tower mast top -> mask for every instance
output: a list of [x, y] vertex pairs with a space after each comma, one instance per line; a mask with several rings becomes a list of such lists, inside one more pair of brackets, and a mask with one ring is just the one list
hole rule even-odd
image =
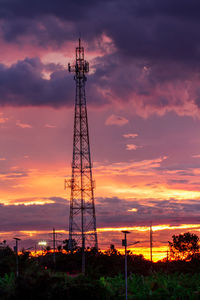
[[76, 61], [71, 65], [72, 64], [68, 63], [68, 71], [71, 72], [75, 73], [77, 75], [74, 77], [78, 78], [82, 78], [82, 77], [86, 78], [84, 74], [89, 72], [89, 64], [84, 58], [84, 47], [81, 46], [81, 40], [79, 37], [79, 43], [77, 48], [76, 46]]

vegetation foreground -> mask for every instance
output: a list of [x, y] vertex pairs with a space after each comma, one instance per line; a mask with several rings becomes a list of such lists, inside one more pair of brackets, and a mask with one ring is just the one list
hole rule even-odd
[[[102, 277], [99, 279], [93, 279], [90, 277], [80, 275], [76, 277], [71, 277], [65, 274], [57, 272], [55, 274], [48, 271], [43, 271], [36, 274], [34, 273], [25, 274], [16, 281], [13, 273], [6, 275], [0, 279], [0, 300], [13, 300], [17, 299], [26, 300], [46, 299], [51, 300], [55, 299], [59, 300], [84, 299], [90, 300], [94, 299], [99, 300], [120, 300], [125, 298], [124, 289], [124, 278], [120, 275], [113, 277]], [[200, 299], [200, 278], [199, 274], [173, 274], [168, 275], [166, 274], [154, 273], [153, 275], [147, 276], [136, 274], [130, 275], [128, 281], [128, 299], [196, 299]]]
[[[125, 299], [124, 256], [117, 251], [113, 244], [107, 252], [103, 252], [91, 249], [85, 252], [86, 264], [86, 272], [85, 276], [80, 274], [81, 270], [82, 252], [77, 250], [73, 253], [69, 251], [65, 253], [58, 251], [54, 255], [48, 248], [43, 255], [37, 257], [31, 256], [29, 252], [24, 250], [18, 257], [4, 242], [0, 249], [0, 300], [37, 300], [41, 299], [46, 300], [76, 300], [80, 299], [95, 300], [118, 300]], [[199, 240], [195, 235], [187, 233], [185, 235], [173, 236], [173, 242], [170, 243], [170, 260], [168, 260], [168, 256], [162, 261], [153, 264], [141, 255], [135, 255], [130, 252], [127, 253], [128, 269], [128, 299], [134, 299], [138, 300], [147, 299], [159, 299], [190, 300], [200, 299], [200, 263]], [[17, 265], [19, 265], [19, 277], [15, 274]], [[18, 264], [16, 264], [16, 258], [18, 258]]]

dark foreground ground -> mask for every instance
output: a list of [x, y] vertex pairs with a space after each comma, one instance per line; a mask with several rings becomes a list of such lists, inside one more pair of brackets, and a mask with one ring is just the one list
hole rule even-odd
[[[102, 277], [98, 279], [94, 279], [90, 277], [80, 275], [76, 277], [71, 277], [63, 273], [52, 273], [48, 271], [42, 271], [36, 274], [32, 273], [28, 273], [16, 280], [13, 273], [6, 275], [0, 279], [0, 299], [3, 300], [19, 299], [24, 300], [34, 300], [38, 299], [61, 300], [83, 299], [94, 300], [118, 300], [125, 299], [124, 280], [123, 276], [119, 275], [114, 277]], [[200, 274], [173, 274], [153, 273], [152, 275], [146, 276], [135, 274], [129, 275], [128, 284], [128, 299], [200, 299]]]
[[[13, 252], [8, 249], [0, 257], [0, 300], [36, 300], [40, 299], [47, 300], [74, 300], [78, 299], [97, 300], [118, 300], [125, 299], [124, 260], [124, 256], [117, 253], [86, 253], [86, 276], [80, 275], [81, 261], [81, 253], [71, 254], [56, 253], [56, 264], [54, 264], [52, 253], [46, 253], [44, 256], [36, 258], [30, 257], [28, 253], [23, 253], [19, 258], [19, 278], [15, 277], [16, 258]], [[200, 260], [193, 260], [189, 262], [182, 261], [150, 263], [141, 256], [128, 255], [128, 299], [172, 299], [177, 300], [186, 299], [200, 299]]]

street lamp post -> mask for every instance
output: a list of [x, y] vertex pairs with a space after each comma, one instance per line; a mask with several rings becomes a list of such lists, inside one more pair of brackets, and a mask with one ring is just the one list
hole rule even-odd
[[126, 238], [127, 234], [131, 233], [128, 231], [122, 231], [123, 234], [124, 232], [124, 239], [122, 241], [122, 246], [126, 247], [125, 248], [125, 299], [127, 300], [127, 236]]
[[56, 239], [56, 235], [55, 228], [53, 228], [53, 258], [54, 268], [56, 264], [56, 262], [55, 249]]
[[20, 239], [18, 238], [14, 238], [16, 241], [15, 251], [16, 253], [16, 275], [17, 279], [19, 275], [19, 270], [18, 255], [18, 241], [20, 241]]
[[82, 274], [85, 275], [85, 237], [84, 235], [82, 242]]

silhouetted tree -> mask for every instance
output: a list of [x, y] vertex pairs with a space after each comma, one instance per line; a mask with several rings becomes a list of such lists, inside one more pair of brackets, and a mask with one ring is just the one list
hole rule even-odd
[[48, 252], [46, 253], [50, 252], [51, 248], [49, 245], [47, 245], [44, 250]]
[[60, 253], [62, 251], [62, 247], [63, 246], [59, 245], [58, 244], [57, 249]]
[[172, 237], [173, 241], [171, 242], [167, 242], [169, 243], [170, 253], [170, 258], [177, 260], [188, 260], [193, 258], [199, 252], [199, 248], [198, 241], [199, 243], [199, 238], [196, 234], [192, 234], [188, 232], [186, 233], [177, 235], [173, 235]]
[[119, 253], [117, 249], [116, 249], [114, 244], [111, 244], [109, 249], [106, 251], [104, 252], [108, 255], [118, 255]]
[[[15, 270], [15, 263], [16, 259], [15, 258], [15, 254], [13, 250], [8, 246], [2, 247], [0, 247], [0, 276], [1, 276], [6, 273], [8, 273]], [[1, 295], [0, 298], [1, 300]]]
[[29, 251], [24, 248], [23, 247], [21, 257], [23, 257], [23, 261], [24, 260], [28, 259], [30, 255], [30, 251]]
[[14, 254], [13, 250], [8, 246], [2, 246], [4, 247], [0, 247], [0, 257], [11, 256], [15, 255]]
[[77, 248], [77, 244], [75, 240], [72, 240], [71, 243], [73, 244], [69, 245], [69, 239], [65, 239], [63, 242], [64, 246], [63, 244], [63, 249], [65, 249], [67, 251], [71, 251], [72, 252], [76, 250]]

